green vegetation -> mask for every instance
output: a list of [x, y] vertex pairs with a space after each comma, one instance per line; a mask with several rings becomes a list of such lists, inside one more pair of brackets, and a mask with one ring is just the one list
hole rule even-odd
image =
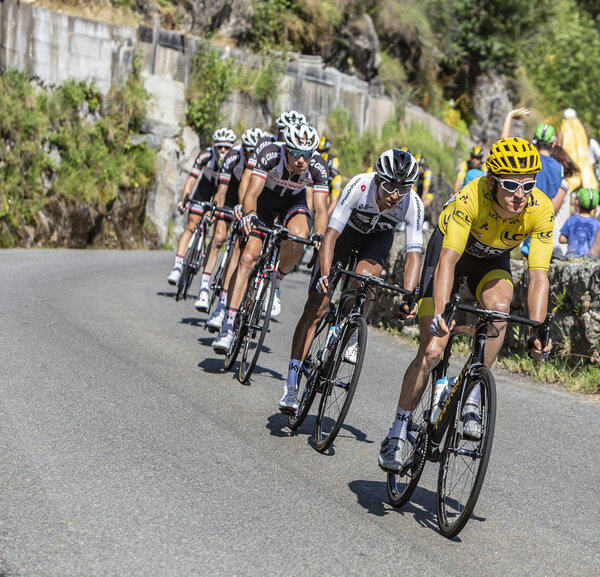
[[416, 122], [406, 127], [396, 117], [387, 121], [382, 130], [382, 135], [379, 139], [375, 134], [368, 132], [358, 135], [348, 112], [341, 110], [335, 110], [327, 120], [327, 134], [332, 143], [332, 148], [339, 159], [340, 165], [345, 175], [352, 175], [366, 171], [369, 167], [373, 167], [378, 157], [384, 150], [394, 147], [406, 147], [414, 154], [421, 154], [425, 157], [434, 174], [442, 174], [449, 185], [453, 184], [455, 175], [456, 153], [452, 147], [440, 144], [425, 126]]
[[[69, 81], [53, 91], [34, 88], [26, 77], [16, 72], [6, 71], [0, 77], [0, 198], [0, 220], [13, 231], [22, 224], [35, 224], [35, 215], [55, 195], [92, 204], [107, 204], [122, 192], [146, 193], [152, 185], [155, 177], [155, 153], [144, 146], [129, 146], [129, 134], [138, 132], [145, 115], [146, 96], [140, 76], [137, 59], [133, 71], [124, 86], [114, 88], [104, 99], [93, 86], [82, 82]], [[10, 236], [4, 231], [0, 241], [2, 247], [11, 244]], [[84, 118], [86, 110], [95, 115], [93, 121]]]
[[188, 107], [186, 114], [187, 123], [197, 132], [202, 141], [208, 141], [213, 132], [221, 125], [222, 117], [220, 107], [230, 93], [233, 86], [233, 79], [235, 71], [232, 58], [222, 58], [219, 50], [207, 44], [204, 49], [200, 50], [194, 55], [191, 73], [187, 89]]

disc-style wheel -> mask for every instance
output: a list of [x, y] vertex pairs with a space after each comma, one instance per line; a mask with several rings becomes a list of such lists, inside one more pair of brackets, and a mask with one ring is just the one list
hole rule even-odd
[[258, 285], [246, 328], [246, 332], [243, 345], [243, 351], [239, 371], [239, 379], [241, 383], [245, 384], [249, 379], [252, 374], [262, 350], [262, 346], [268, 330], [275, 292], [274, 288], [275, 272], [273, 271], [261, 279]]
[[[436, 501], [438, 522], [441, 533], [448, 538], [454, 537], [463, 529], [475, 507], [485, 476], [492, 447], [496, 410], [496, 393], [494, 377], [487, 367], [479, 367], [466, 383], [463, 396], [458, 408], [455, 420], [449, 427], [440, 464]], [[480, 439], [468, 438], [463, 428], [463, 406], [470, 393], [478, 387], [480, 391], [478, 405], [481, 422]]]
[[[314, 438], [317, 451], [324, 452], [332, 444], [344, 422], [346, 416], [351, 404], [358, 383], [366, 349], [367, 339], [367, 326], [364, 317], [354, 317], [347, 323], [334, 348], [333, 357], [326, 362], [329, 369], [322, 375], [323, 387], [315, 428]], [[357, 345], [356, 356], [351, 362], [348, 354], [350, 347], [355, 341]]]

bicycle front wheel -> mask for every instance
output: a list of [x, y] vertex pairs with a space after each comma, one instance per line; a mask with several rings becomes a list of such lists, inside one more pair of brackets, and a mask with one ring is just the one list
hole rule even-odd
[[193, 280], [195, 276], [199, 271], [202, 266], [204, 257], [204, 231], [197, 236], [196, 241], [192, 248], [192, 253], [188, 269], [188, 274], [183, 293], [183, 299], [187, 298], [187, 294], [189, 291]]
[[322, 354], [325, 349], [330, 325], [333, 319], [330, 312], [319, 322], [308, 352], [300, 368], [297, 381], [298, 385], [298, 408], [296, 414], [288, 416], [288, 425], [291, 430], [296, 430], [301, 426], [307, 416], [315, 397], [320, 384], [320, 374], [322, 359]]
[[419, 482], [425, 464], [429, 440], [427, 429], [427, 421], [432, 387], [431, 379], [412, 416], [409, 426], [407, 437], [403, 452], [403, 462], [407, 464], [398, 472], [394, 473], [387, 472], [387, 488], [390, 501], [394, 507], [401, 507], [408, 502]]
[[[314, 436], [316, 451], [323, 452], [328, 449], [334, 441], [342, 426], [353, 399], [361, 372], [367, 341], [367, 324], [363, 317], [359, 316], [349, 319], [332, 352], [333, 358], [329, 359], [327, 364], [330, 369], [323, 376], [323, 391], [320, 402], [315, 428]], [[354, 345], [356, 349], [356, 357], [350, 350]]]
[[[496, 407], [496, 393], [494, 377], [487, 367], [479, 367], [466, 381], [461, 402], [458, 407], [456, 417], [449, 427], [440, 464], [436, 501], [438, 522], [441, 533], [448, 538], [454, 537], [463, 529], [475, 507], [485, 476], [491, 452], [495, 425]], [[463, 407], [470, 393], [478, 387], [480, 391], [478, 405], [481, 422], [479, 440], [467, 435], [463, 428]]]
[[273, 271], [263, 277], [259, 282], [249, 317], [243, 347], [243, 351], [239, 371], [239, 379], [242, 384], [246, 384], [254, 370], [262, 349], [262, 346], [268, 330], [275, 291], [274, 290], [275, 272]]

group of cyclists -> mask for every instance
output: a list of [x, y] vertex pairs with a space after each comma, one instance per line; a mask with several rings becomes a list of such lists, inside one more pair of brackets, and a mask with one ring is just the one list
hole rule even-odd
[[[355, 256], [355, 271], [362, 275], [381, 276], [397, 230], [403, 229], [406, 238], [403, 288], [409, 293], [420, 286], [418, 304], [406, 296], [397, 313], [403, 319], [418, 319], [420, 342], [416, 355], [404, 373], [400, 396], [389, 432], [381, 444], [379, 466], [388, 472], [398, 472], [404, 464], [403, 455], [412, 414], [424, 392], [429, 374], [440, 360], [453, 324], [447, 325], [443, 312], [462, 279], [485, 308], [509, 312], [513, 291], [509, 252], [531, 236], [528, 260], [529, 275], [528, 308], [530, 319], [542, 322], [546, 317], [549, 288], [548, 271], [553, 245], [554, 211], [551, 201], [536, 185], [542, 165], [537, 147], [523, 138], [505, 137], [492, 144], [484, 164], [482, 147], [474, 147], [460, 183], [432, 227], [433, 231], [422, 259], [424, 219], [431, 206], [431, 174], [422, 158], [399, 146], [382, 152], [373, 171], [354, 175], [342, 189], [340, 171], [327, 139], [322, 138], [302, 113], [291, 110], [277, 117], [277, 136], [254, 127], [244, 132], [238, 145], [233, 131], [223, 127], [213, 134], [213, 145], [200, 152], [186, 181], [178, 207], [182, 212], [189, 198], [187, 223], [179, 240], [173, 269], [166, 280], [177, 285], [188, 243], [210, 200], [217, 203], [215, 232], [206, 255], [196, 309], [208, 313], [210, 282], [219, 251], [232, 225], [240, 231], [216, 309], [206, 324], [218, 333], [211, 346], [217, 354], [228, 355], [234, 336], [233, 329], [248, 279], [263, 247], [263, 234], [257, 227], [272, 227], [276, 221], [295, 236], [309, 239], [319, 254], [308, 287], [307, 299], [293, 334], [287, 375], [278, 409], [292, 416], [298, 409], [298, 376], [320, 320], [327, 314], [336, 286], [331, 272], [335, 263], [347, 264], [352, 252]], [[303, 246], [288, 239], [282, 242], [275, 278], [271, 317], [281, 314], [281, 284], [302, 259]], [[478, 388], [471, 391], [462, 415], [465, 434], [476, 440], [481, 428], [478, 401]], [[551, 342], [544, 347], [534, 328], [527, 339], [530, 357], [543, 359], [550, 353]], [[500, 338], [491, 340], [485, 352], [485, 365], [492, 365], [502, 344], [506, 323], [496, 323]], [[356, 363], [358, 342], [348, 342], [343, 362]], [[366, 300], [365, 316], [372, 301]]]

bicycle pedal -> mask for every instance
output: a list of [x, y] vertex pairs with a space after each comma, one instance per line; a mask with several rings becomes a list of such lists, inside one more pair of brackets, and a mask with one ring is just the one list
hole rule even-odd
[[294, 416], [296, 415], [296, 411], [294, 409], [285, 407], [279, 407], [279, 409], [281, 413], [287, 415]]

